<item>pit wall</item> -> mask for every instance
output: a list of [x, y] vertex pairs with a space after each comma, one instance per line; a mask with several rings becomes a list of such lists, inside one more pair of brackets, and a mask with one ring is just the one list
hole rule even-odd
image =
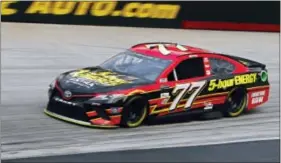
[[218, 1], [214, 2], [208, 1], [171, 1], [173, 2], [165, 1], [105, 1], [93, 2], [87, 1], [83, 2], [77, 1], [66, 2], [50, 1], [10, 1], [8, 2], [1, 2], [2, 7], [1, 14], [1, 18], [2, 22], [14, 22], [58, 24], [87, 25], [118, 26], [167, 28], [184, 29], [200, 29], [223, 30], [255, 31], [270, 32], [280, 32], [280, 1], [234, 1], [230, 2], [224, 1]]

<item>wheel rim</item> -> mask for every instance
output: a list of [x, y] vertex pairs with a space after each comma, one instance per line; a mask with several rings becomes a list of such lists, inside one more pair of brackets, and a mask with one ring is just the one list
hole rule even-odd
[[237, 92], [234, 92], [228, 99], [229, 105], [230, 103], [229, 112], [231, 116], [237, 116], [243, 111], [246, 104], [246, 95], [243, 95], [242, 101], [241, 98], [241, 94]]
[[127, 124], [128, 124], [128, 126], [132, 127], [140, 125], [144, 119], [146, 114], [146, 107], [144, 106], [141, 107], [141, 105], [133, 105], [129, 112]]
[[130, 111], [129, 116], [129, 121], [130, 123], [134, 123], [138, 121], [139, 121], [140, 117], [141, 119], [142, 114], [141, 109], [135, 109], [132, 111]]

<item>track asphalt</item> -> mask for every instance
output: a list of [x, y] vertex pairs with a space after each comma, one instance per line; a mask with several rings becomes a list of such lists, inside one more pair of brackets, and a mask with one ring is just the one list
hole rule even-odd
[[82, 154], [72, 155], [52, 156], [46, 157], [41, 157], [3, 161], [3, 163], [30, 162], [97, 162], [272, 162], [280, 162], [280, 140], [268, 140], [264, 141], [255, 141], [249, 142], [237, 143], [214, 145], [201, 146], [189, 147], [180, 147], [157, 149], [136, 150], [126, 151], [104, 152]]

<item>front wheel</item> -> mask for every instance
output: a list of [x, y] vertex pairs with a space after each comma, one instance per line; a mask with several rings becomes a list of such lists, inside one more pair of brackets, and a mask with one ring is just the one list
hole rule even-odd
[[124, 109], [122, 115], [120, 126], [123, 127], [130, 128], [137, 127], [141, 125], [145, 119], [147, 115], [148, 107], [148, 103], [144, 98], [137, 96], [131, 99], [125, 104]]
[[226, 108], [225, 115], [228, 117], [235, 117], [239, 116], [243, 113], [246, 108], [247, 102], [247, 94], [245, 90], [241, 88], [240, 88], [231, 92], [228, 97], [226, 103]]

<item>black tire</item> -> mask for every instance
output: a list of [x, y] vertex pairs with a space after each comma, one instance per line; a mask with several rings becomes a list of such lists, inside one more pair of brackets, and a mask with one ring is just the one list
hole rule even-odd
[[226, 105], [225, 109], [224, 114], [226, 117], [237, 117], [241, 115], [245, 111], [247, 104], [247, 93], [244, 88], [237, 88], [230, 92], [226, 101]]
[[140, 96], [135, 96], [128, 100], [129, 101], [125, 103], [121, 119], [120, 126], [126, 128], [130, 128], [139, 127], [145, 120], [147, 116], [148, 112], [148, 101], [144, 98]]

